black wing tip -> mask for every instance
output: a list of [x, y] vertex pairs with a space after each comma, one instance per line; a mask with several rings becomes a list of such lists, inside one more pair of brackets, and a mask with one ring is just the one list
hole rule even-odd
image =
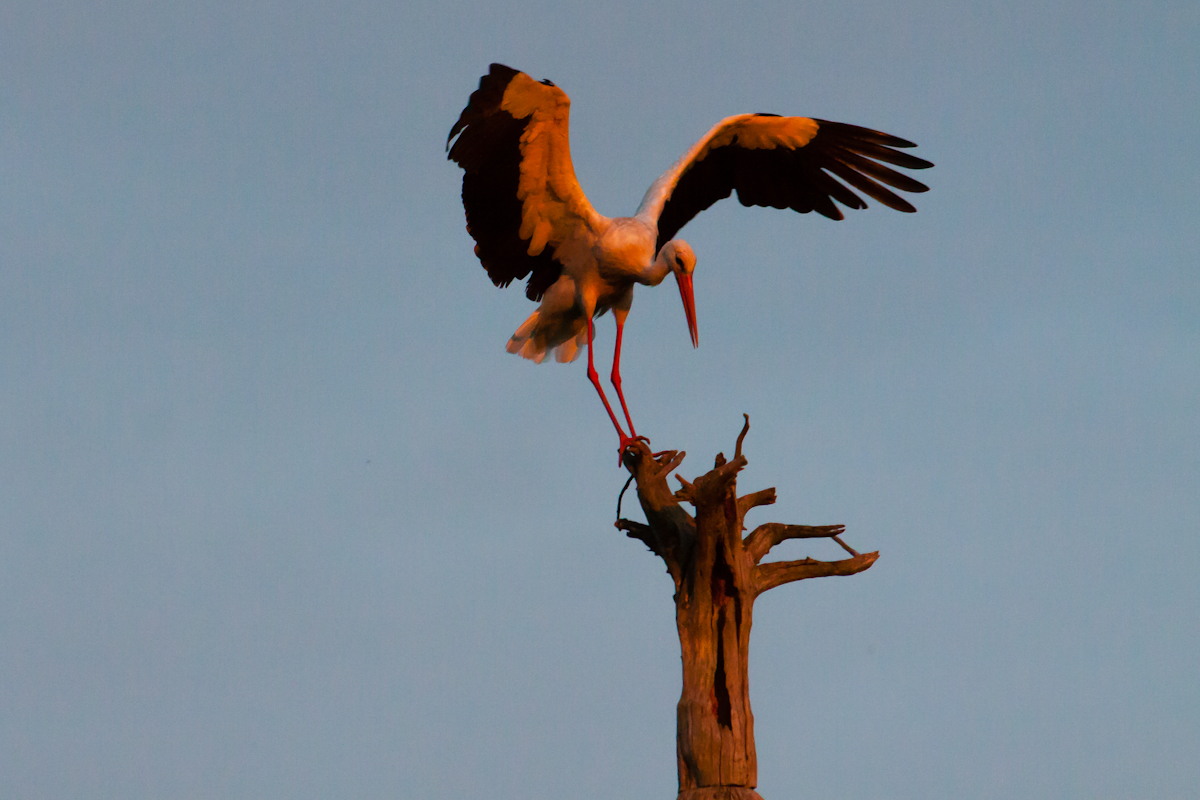
[[928, 169], [934, 167], [934, 163], [922, 158], [917, 157], [909, 154], [904, 154], [905, 158], [905, 162], [902, 166], [906, 169]]
[[[496, 77], [506, 82], [506, 84], [518, 75], [523, 73], [519, 70], [515, 69], [503, 64], [493, 62], [489, 67], [489, 72], [487, 77]], [[544, 79], [539, 82], [544, 86], [556, 87], [556, 85], [551, 79]]]
[[508, 82], [521, 72], [502, 63], [494, 62], [489, 65], [489, 70], [488, 75], [481, 79], [481, 83], [486, 78], [497, 77]]
[[466, 127], [479, 118], [493, 112], [499, 107], [504, 94], [512, 80], [522, 73], [520, 71], [499, 63], [490, 64], [488, 73], [480, 78], [478, 88], [471, 94], [467, 104], [449, 133], [446, 143], [447, 159], [453, 158], [451, 151], [453, 140]]
[[462, 130], [466, 126], [461, 114], [459, 119], [452, 127], [446, 141], [445, 147], [448, 161], [451, 157], [450, 152], [452, 143], [455, 138]]
[[[862, 141], [883, 146], [904, 149], [918, 147], [916, 143], [900, 137], [880, 131], [852, 124], [836, 122], [813, 118], [818, 124], [818, 130], [823, 130], [848, 139]], [[926, 165], [909, 167], [915, 169], [933, 167], [932, 163], [914, 156], [907, 157]]]
[[917, 146], [915, 143], [897, 136], [862, 126], [819, 119], [815, 119], [820, 129], [824, 129], [828, 131], [850, 139], [855, 139], [897, 148], [912, 148]]

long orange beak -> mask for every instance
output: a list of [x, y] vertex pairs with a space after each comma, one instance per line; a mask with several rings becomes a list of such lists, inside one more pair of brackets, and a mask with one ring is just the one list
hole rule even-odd
[[688, 274], [674, 273], [678, 283], [693, 346], [698, 348], [698, 337], [694, 302], [692, 276]]

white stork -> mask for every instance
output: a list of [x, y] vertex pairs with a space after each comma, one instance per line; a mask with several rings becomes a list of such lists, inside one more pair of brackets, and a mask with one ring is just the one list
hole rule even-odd
[[[844, 217], [833, 201], [855, 210], [867, 204], [836, 177], [884, 205], [909, 213], [914, 207], [880, 183], [908, 192], [925, 192], [929, 187], [878, 162], [914, 169], [930, 168], [932, 163], [895, 149], [916, 146], [910, 141], [862, 127], [814, 119], [763, 114], [734, 115], [719, 122], [651, 185], [633, 217], [607, 218], [594, 210], [577, 182], [570, 157], [568, 134], [569, 97], [549, 80], [539, 82], [507, 66], [492, 64], [447, 137], [448, 157], [464, 168], [462, 195], [469, 232], [476, 242], [475, 252], [494, 284], [501, 287], [530, 275], [525, 295], [541, 304], [509, 339], [507, 350], [539, 363], [553, 350], [559, 362], [573, 361], [586, 341], [590, 377], [619, 435], [621, 451], [637, 437], [622, 390], [619, 368], [623, 327], [632, 301], [634, 284], [657, 285], [671, 272], [678, 282], [693, 346], [698, 345], [692, 283], [696, 257], [686, 241], [672, 238], [693, 216], [736, 191], [741, 204], [814, 211], [837, 221]], [[611, 309], [616, 321], [616, 339], [611, 378], [630, 430], [627, 436], [606, 398], [593, 363], [594, 318]]]

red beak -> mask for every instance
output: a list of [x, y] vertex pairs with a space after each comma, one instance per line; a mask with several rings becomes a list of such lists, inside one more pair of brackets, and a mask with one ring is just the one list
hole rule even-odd
[[693, 346], [698, 348], [698, 337], [694, 302], [692, 278], [691, 274], [684, 274], [680, 272], [674, 272], [678, 283]]

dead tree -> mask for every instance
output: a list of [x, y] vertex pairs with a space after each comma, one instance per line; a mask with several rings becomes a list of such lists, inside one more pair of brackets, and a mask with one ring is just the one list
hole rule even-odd
[[[683, 666], [682, 694], [677, 707], [678, 800], [757, 800], [757, 767], [748, 684], [748, 652], [754, 600], [762, 593], [782, 584], [809, 578], [854, 574], [869, 568], [878, 558], [878, 552], [859, 554], [839, 539], [844, 526], [812, 526], [766, 523], [742, 537], [744, 514], [753, 507], [775, 503], [774, 488], [737, 497], [736, 476], [747, 463], [741, 447], [749, 427], [748, 416], [731, 462], [718, 453], [714, 469], [690, 482], [677, 475], [682, 488], [672, 493], [666, 479], [682, 462], [685, 452], [669, 451], [655, 455], [640, 441], [625, 452], [624, 463], [636, 480], [638, 497], [649, 524], [618, 518], [617, 527], [643, 542], [664, 561], [675, 585], [676, 616]], [[849, 552], [852, 558], [829, 562], [810, 559], [760, 563], [771, 548], [787, 539], [831, 538]], [[681, 507], [681, 500], [695, 507], [695, 518]]]

